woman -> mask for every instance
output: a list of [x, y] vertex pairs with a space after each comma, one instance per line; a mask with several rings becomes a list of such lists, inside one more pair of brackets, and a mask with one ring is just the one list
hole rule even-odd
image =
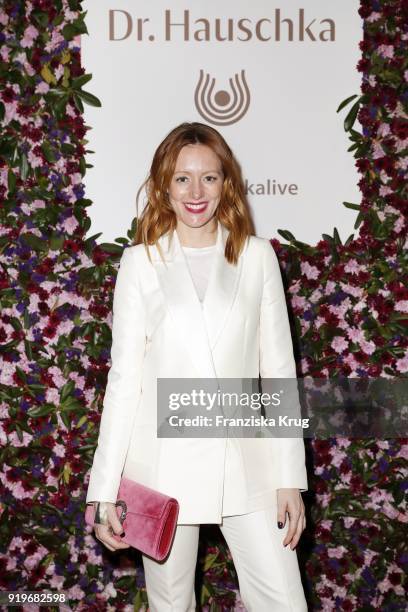
[[97, 503], [105, 524], [95, 525], [96, 536], [112, 551], [127, 547], [117, 536], [123, 531], [113, 508], [122, 475], [178, 499], [180, 509], [175, 537], [168, 557], [161, 563], [142, 555], [150, 611], [195, 611], [194, 581], [200, 523], [218, 523], [231, 552], [237, 572], [241, 597], [247, 610], [258, 612], [306, 611], [295, 548], [306, 523], [301, 491], [307, 489], [303, 438], [158, 438], [157, 433], [157, 378], [296, 378], [296, 372], [286, 305], [278, 261], [270, 242], [252, 235], [239, 166], [225, 140], [215, 129], [200, 123], [183, 123], [170, 132], [155, 152], [147, 184], [148, 201], [139, 220], [135, 244], [123, 251], [114, 292], [111, 362], [98, 441], [90, 477], [87, 502]]

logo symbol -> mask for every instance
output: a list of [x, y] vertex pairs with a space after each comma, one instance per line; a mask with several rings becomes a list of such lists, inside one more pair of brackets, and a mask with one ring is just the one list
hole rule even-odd
[[204, 71], [200, 69], [200, 75], [198, 83], [195, 90], [195, 104], [198, 112], [207, 122], [220, 126], [233, 124], [240, 120], [247, 112], [250, 102], [250, 94], [245, 76], [245, 71], [241, 69], [241, 74], [236, 73], [233, 78], [229, 79], [231, 93], [225, 90], [220, 89], [214, 94], [215, 79], [210, 77], [208, 73], [204, 76]]

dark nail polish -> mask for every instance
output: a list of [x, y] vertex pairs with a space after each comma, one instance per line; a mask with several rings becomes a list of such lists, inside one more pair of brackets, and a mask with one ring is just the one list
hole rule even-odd
[[280, 521], [278, 521], [278, 528], [281, 529], [283, 528], [283, 523]]
[[124, 537], [126, 535], [124, 531], [120, 534], [120, 537]]

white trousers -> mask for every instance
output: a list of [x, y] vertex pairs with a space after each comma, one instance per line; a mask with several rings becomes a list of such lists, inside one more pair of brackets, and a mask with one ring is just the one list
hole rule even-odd
[[[301, 581], [296, 551], [282, 544], [288, 529], [288, 518], [283, 529], [278, 529], [275, 504], [266, 509], [246, 514], [225, 517], [219, 526], [229, 548], [238, 577], [240, 596], [248, 612], [307, 612], [307, 606]], [[149, 612], [196, 612], [196, 602], [194, 586], [199, 537], [199, 525], [178, 525], [170, 553], [164, 562], [158, 562], [142, 554], [145, 575], [147, 596], [149, 601]]]

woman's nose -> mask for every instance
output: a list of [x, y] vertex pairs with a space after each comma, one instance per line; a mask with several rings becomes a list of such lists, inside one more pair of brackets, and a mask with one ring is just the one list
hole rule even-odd
[[201, 197], [202, 191], [202, 185], [199, 180], [197, 181], [193, 181], [192, 186], [192, 195], [193, 199], [198, 199]]

